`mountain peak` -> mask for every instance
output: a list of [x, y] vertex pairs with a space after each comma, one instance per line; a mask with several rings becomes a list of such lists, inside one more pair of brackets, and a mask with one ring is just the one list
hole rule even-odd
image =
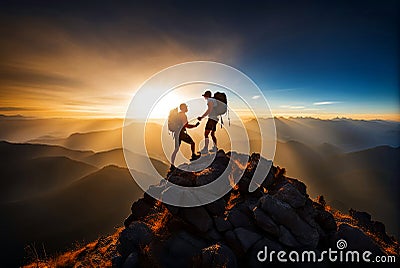
[[[262, 183], [254, 192], [248, 192], [248, 186], [260, 159], [260, 154], [252, 154], [246, 163], [244, 174], [236, 185], [224, 196], [211, 203], [196, 207], [180, 207], [169, 205], [155, 199], [145, 192], [143, 197], [132, 204], [131, 213], [124, 221], [124, 228], [119, 229], [114, 235], [97, 240], [74, 252], [67, 253], [65, 258], [59, 257], [60, 261], [71, 256], [79, 255], [79, 259], [69, 259], [69, 263], [91, 264], [94, 258], [104, 264], [110, 264], [111, 256], [113, 267], [262, 267], [267, 264], [257, 260], [257, 254], [264, 249], [279, 251], [295, 251], [300, 253], [306, 250], [313, 250], [319, 258], [322, 251], [330, 249], [337, 250], [337, 241], [346, 240], [349, 250], [370, 251], [375, 256], [387, 254], [394, 255], [398, 258], [399, 244], [396, 239], [387, 235], [383, 223], [371, 220], [371, 214], [354, 210], [347, 215], [327, 206], [322, 195], [314, 200], [309, 197], [306, 186], [302, 181], [285, 176], [285, 169], [278, 166], [272, 166]], [[219, 151], [217, 156], [205, 172], [190, 172], [178, 169], [168, 172], [166, 178], [169, 182], [180, 185], [196, 187], [199, 183], [210, 182], [226, 167], [231, 154]], [[162, 183], [150, 187], [148, 191], [166, 191], [166, 185]], [[107, 251], [102, 255], [99, 251]]]
[[[135, 263], [141, 265], [150, 261], [160, 267], [217, 267], [221, 266], [232, 267], [245, 265], [249, 267], [258, 267], [263, 265], [257, 259], [257, 253], [266, 246], [274, 251], [287, 250], [295, 250], [301, 252], [307, 249], [320, 252], [328, 248], [336, 249], [336, 242], [340, 239], [347, 240], [351, 249], [360, 250], [368, 250], [377, 255], [388, 253], [394, 254], [398, 248], [398, 242], [386, 234], [383, 223], [371, 221], [364, 213], [353, 210], [349, 216], [353, 221], [346, 221], [346, 216], [326, 206], [323, 197], [313, 201], [308, 195], [305, 184], [296, 179], [285, 176], [285, 169], [273, 166], [259, 188], [253, 192], [248, 192], [248, 186], [260, 158], [259, 154], [252, 154], [248, 159], [244, 174], [237, 185], [223, 197], [209, 204], [197, 207], [185, 208], [168, 205], [154, 199], [146, 193], [143, 198], [134, 203], [131, 208], [132, 213], [124, 222], [125, 228], [120, 234], [117, 248], [119, 255], [113, 261], [117, 267]], [[170, 182], [184, 186], [196, 186], [196, 182], [201, 179], [199, 174], [180, 170], [168, 172], [167, 178]], [[227, 159], [220, 157], [215, 159], [207, 173], [209, 183], [221, 172], [220, 168]], [[149, 188], [153, 190], [166, 191], [162, 184]], [[229, 158], [231, 153], [226, 153], [224, 158]]]

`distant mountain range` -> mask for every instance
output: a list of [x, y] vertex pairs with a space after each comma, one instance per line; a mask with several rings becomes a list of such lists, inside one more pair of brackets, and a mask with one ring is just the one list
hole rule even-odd
[[[56, 251], [69, 246], [75, 241], [92, 240], [103, 234], [112, 233], [129, 209], [132, 200], [139, 198], [143, 193], [142, 189], [137, 186], [126, 168], [116, 166], [111, 164], [123, 164], [123, 155], [121, 149], [100, 153], [96, 153], [89, 151], [77, 151], [58, 146], [31, 144], [14, 144], [6, 142], [0, 142], [0, 154], [2, 158], [0, 162], [1, 191], [0, 212], [3, 217], [0, 226], [4, 230], [8, 230], [4, 237], [9, 246], [0, 253], [4, 264], [18, 265], [24, 255], [24, 247], [31, 243], [43, 244], [49, 253]], [[169, 166], [157, 160], [152, 160], [155, 166], [164, 177]], [[150, 176], [135, 169], [135, 175], [150, 180], [154, 179]], [[139, 170], [144, 157], [134, 155]]]
[[[1, 117], [0, 137], [4, 140], [13, 140], [20, 143], [0, 142], [0, 171], [1, 183], [0, 212], [3, 216], [0, 226], [4, 230], [9, 230], [5, 238], [10, 247], [1, 253], [3, 259], [7, 259], [13, 265], [22, 260], [24, 245], [35, 242], [41, 246], [42, 241], [49, 252], [54, 252], [70, 245], [73, 241], [91, 240], [100, 235], [113, 232], [113, 228], [120, 225], [121, 220], [126, 214], [132, 201], [142, 196], [142, 190], [137, 186], [127, 170], [122, 148], [121, 128], [116, 127], [114, 120], [107, 121], [103, 128], [91, 121], [94, 127], [93, 131], [67, 134], [67, 129], [62, 129], [63, 135], [53, 135], [44, 121], [34, 119]], [[303, 180], [308, 186], [308, 192], [313, 196], [323, 194], [331, 205], [344, 211], [351, 207], [371, 212], [376, 219], [385, 222], [388, 232], [399, 236], [399, 203], [396, 191], [399, 187], [398, 175], [400, 171], [399, 123], [383, 121], [365, 121], [344, 119], [334, 120], [324, 120], [303, 118], [279, 119], [275, 120], [278, 136], [277, 148], [273, 164], [285, 167], [289, 176]], [[151, 124], [151, 136], [146, 141], [147, 149], [158, 172], [164, 177], [168, 170], [167, 158], [161, 150], [161, 125]], [[253, 120], [244, 123], [249, 131], [251, 149], [256, 151], [261, 141]], [[127, 151], [134, 160], [133, 168], [138, 176], [149, 176], [141, 164], [147, 157]], [[198, 141], [202, 136], [202, 127], [189, 132]], [[218, 129], [222, 148], [228, 147], [229, 143], [224, 144], [224, 132]], [[181, 146], [184, 154], [189, 155], [189, 146]], [[62, 128], [63, 119], [59, 119], [57, 124]], [[237, 126], [232, 125], [230, 130], [235, 133]], [[16, 136], [12, 135], [12, 127], [16, 128]], [[29, 139], [31, 143], [23, 143]]]

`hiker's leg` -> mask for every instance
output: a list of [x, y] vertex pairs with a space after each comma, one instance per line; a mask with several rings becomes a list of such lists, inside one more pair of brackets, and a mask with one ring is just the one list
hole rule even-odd
[[192, 155], [193, 155], [197, 154], [195, 152], [195, 143], [192, 138], [191, 138], [189, 134], [185, 133], [183, 133], [182, 136], [181, 140], [185, 142], [186, 143], [190, 144], [192, 153]]
[[180, 142], [179, 138], [176, 138], [175, 141], [175, 148], [171, 156], [171, 164], [174, 165], [175, 160], [177, 152], [179, 151], [180, 143]]
[[209, 140], [208, 135], [209, 137], [210, 130], [206, 129], [204, 133], [205, 139], [204, 148], [208, 148], [209, 144]]
[[179, 151], [179, 147], [178, 149], [175, 149], [172, 154], [171, 157], [171, 164], [174, 165], [175, 160], [177, 152]]
[[211, 136], [214, 143], [214, 146], [217, 147], [217, 140], [215, 135], [215, 131], [211, 131]]
[[190, 143], [191, 147], [192, 155], [195, 155], [196, 153], [195, 147], [195, 143], [193, 141]]

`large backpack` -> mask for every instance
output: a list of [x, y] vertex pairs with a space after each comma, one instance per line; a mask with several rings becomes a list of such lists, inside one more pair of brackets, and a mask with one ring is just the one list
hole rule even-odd
[[168, 117], [168, 130], [172, 132], [174, 134], [180, 130], [181, 126], [181, 122], [179, 117], [178, 108], [171, 109]]
[[213, 97], [215, 99], [218, 101], [216, 107], [214, 107], [215, 111], [217, 115], [222, 115], [226, 113], [227, 111], [227, 97], [225, 93], [221, 92], [216, 92]]

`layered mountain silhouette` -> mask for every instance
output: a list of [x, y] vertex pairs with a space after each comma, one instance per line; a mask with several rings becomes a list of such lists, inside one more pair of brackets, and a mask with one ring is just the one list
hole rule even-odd
[[[323, 197], [314, 200], [309, 198], [306, 185], [300, 181], [286, 176], [284, 169], [273, 166], [257, 190], [250, 193], [248, 187], [260, 158], [259, 154], [252, 154], [249, 158], [244, 173], [240, 180], [226, 195], [211, 203], [202, 206], [186, 208], [172, 206], [156, 200], [149, 195], [150, 192], [161, 192], [161, 199], [171, 186], [162, 182], [158, 185], [151, 186], [142, 198], [132, 204], [131, 213], [124, 222], [124, 227], [111, 236], [102, 238], [83, 247], [47, 261], [39, 261], [35, 264], [44, 265], [48, 264], [70, 266], [75, 265], [89, 266], [94, 262], [101, 266], [128, 267], [264, 267], [271, 264], [260, 262], [257, 258], [258, 253], [266, 248], [271, 251], [296, 251], [300, 254], [305, 250], [316, 252], [316, 258], [320, 257], [321, 252], [330, 248], [337, 251], [337, 240], [344, 239], [347, 243], [347, 250], [371, 251], [374, 256], [389, 254], [399, 257], [399, 242], [387, 234], [383, 223], [371, 219], [371, 214], [351, 209], [348, 214], [341, 213], [327, 206]], [[169, 182], [183, 186], [201, 184], [199, 180], [213, 182], [227, 167], [230, 160], [235, 161], [235, 154], [224, 153], [221, 149], [205, 172], [189, 172], [178, 169], [169, 172], [166, 178]], [[325, 262], [324, 268], [338, 265]], [[309, 267], [310, 263], [304, 263], [299, 266]], [[230, 172], [234, 175], [235, 164]], [[279, 264], [276, 258], [272, 265]]]
[[[102, 235], [114, 233], [114, 227], [121, 225], [121, 219], [115, 216], [104, 219], [98, 207], [114, 207], [120, 217], [126, 214], [131, 202], [142, 195], [130, 176], [126, 166], [121, 145], [121, 130], [115, 120], [106, 120], [102, 121], [90, 120], [83, 122], [65, 119], [32, 119], [21, 117], [1, 117], [0, 138], [20, 143], [0, 141], [0, 175], [2, 179], [0, 210], [3, 216], [1, 227], [9, 231], [4, 238], [8, 246], [0, 253], [4, 263], [13, 266], [20, 265], [26, 252], [23, 248], [36, 242], [36, 247], [44, 247], [48, 255], [68, 248], [73, 242], [92, 240]], [[344, 213], [353, 208], [371, 213], [375, 220], [385, 222], [387, 233], [399, 237], [399, 204], [396, 190], [399, 186], [398, 177], [399, 171], [399, 123], [384, 121], [368, 121], [344, 119], [324, 120], [305, 118], [278, 119], [274, 120], [277, 126], [278, 141], [274, 164], [286, 167], [288, 177], [299, 178], [307, 185], [310, 196], [324, 195], [328, 204]], [[160, 142], [161, 125], [152, 123], [151, 136], [146, 140], [152, 163], [163, 177], [167, 176], [168, 166]], [[125, 178], [125, 189], [131, 188], [135, 195], [120, 199], [117, 188], [110, 199], [101, 198], [104, 194], [95, 181], [108, 177], [110, 182], [121, 183], [117, 177]], [[244, 123], [249, 133], [251, 151], [259, 151], [260, 136], [253, 121], [249, 121]], [[131, 155], [133, 172], [139, 176], [149, 176], [141, 164], [148, 157], [130, 152], [125, 152]], [[90, 197], [97, 201], [73, 202], [80, 199], [74, 192]], [[229, 148], [229, 144], [222, 144], [225, 136], [224, 132], [218, 128], [217, 134], [220, 138], [222, 148]], [[197, 140], [202, 139], [201, 129], [196, 129], [192, 136]], [[80, 183], [84, 179], [93, 175], [87, 187]], [[182, 146], [183, 153], [190, 157], [189, 146]], [[234, 132], [240, 128], [232, 123], [230, 130]], [[54, 125], [48, 126], [49, 122], [58, 126], [59, 132], [54, 132]], [[64, 211], [74, 213], [75, 217], [67, 217]], [[23, 143], [29, 140], [35, 143]], [[90, 194], [85, 194], [81, 187]], [[112, 241], [118, 240], [113, 236]]]
[[[143, 192], [135, 183], [127, 168], [110, 165], [116, 162], [121, 163], [121, 159], [116, 158], [114, 152], [96, 153], [89, 151], [76, 151], [57, 146], [30, 144], [15, 144], [7, 142], [0, 142], [0, 154], [2, 158], [0, 162], [1, 192], [0, 212], [2, 216], [0, 227], [4, 230], [8, 230], [3, 237], [8, 245], [1, 251], [2, 265], [16, 266], [21, 264], [26, 253], [25, 248], [33, 243], [45, 248], [47, 253], [52, 254], [71, 245], [76, 241], [94, 240], [100, 235], [113, 232], [115, 227], [120, 225], [120, 218], [124, 216], [129, 209], [131, 202], [141, 196]], [[140, 172], [140, 161], [143, 161], [143, 156], [134, 155], [139, 170], [132, 170], [136, 175], [153, 180], [149, 175]], [[153, 160], [154, 165], [165, 175], [168, 167], [160, 161]], [[123, 160], [122, 150], [117, 150], [120, 154]]]

